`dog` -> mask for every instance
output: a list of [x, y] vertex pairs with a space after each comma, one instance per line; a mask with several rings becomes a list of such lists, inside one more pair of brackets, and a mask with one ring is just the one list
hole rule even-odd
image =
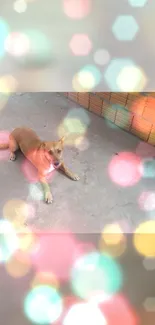
[[75, 181], [80, 180], [79, 176], [73, 173], [66, 166], [63, 160], [63, 155], [64, 143], [65, 137], [63, 137], [57, 141], [41, 141], [37, 134], [31, 129], [24, 127], [20, 127], [22, 128], [17, 128], [13, 130], [10, 134], [8, 143], [0, 144], [0, 149], [10, 149], [10, 160], [13, 161], [16, 159], [16, 151], [20, 149], [26, 158], [37, 168], [38, 172], [38, 177], [43, 189], [44, 198], [46, 203], [50, 204], [54, 200], [48, 183], [45, 177], [54, 169], [60, 169], [66, 176]]

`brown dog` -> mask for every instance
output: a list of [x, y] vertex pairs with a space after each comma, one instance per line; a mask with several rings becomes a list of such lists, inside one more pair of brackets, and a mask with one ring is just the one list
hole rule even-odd
[[21, 128], [16, 128], [10, 135], [9, 139], [9, 143], [0, 144], [0, 149], [10, 149], [10, 160], [14, 161], [16, 158], [16, 152], [19, 148], [26, 158], [37, 168], [38, 172], [38, 176], [40, 181], [42, 185], [46, 203], [52, 203], [53, 199], [49, 186], [46, 179], [46, 176], [53, 168], [62, 170], [70, 179], [75, 180], [79, 180], [79, 177], [71, 172], [65, 165], [62, 157], [64, 145], [64, 137], [57, 141], [44, 141], [46, 142], [41, 141], [37, 135], [32, 129], [23, 127]]

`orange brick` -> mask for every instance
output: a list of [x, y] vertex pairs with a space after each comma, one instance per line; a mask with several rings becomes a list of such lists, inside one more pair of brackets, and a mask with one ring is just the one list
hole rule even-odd
[[122, 93], [118, 92], [118, 93], [113, 92], [112, 91], [111, 96], [110, 100], [112, 104], [113, 103], [117, 102], [123, 105], [125, 105], [127, 101], [128, 95], [128, 93]]
[[102, 106], [103, 100], [99, 97], [96, 95], [94, 95], [90, 94], [89, 108], [90, 110], [91, 111], [97, 114], [98, 115], [100, 115], [102, 111]]
[[151, 98], [151, 99], [149, 98], [144, 109], [143, 113], [143, 117], [149, 121], [150, 121], [155, 124], [155, 98]]
[[147, 141], [149, 137], [151, 131], [152, 125], [153, 124], [149, 122], [143, 118], [138, 116], [134, 116], [133, 119], [131, 129], [131, 134], [132, 132], [135, 136], [136, 135], [145, 141]]
[[78, 98], [80, 98], [89, 99], [90, 95], [90, 93], [88, 92], [78, 92]]
[[100, 98], [109, 100], [111, 95], [111, 93], [109, 92], [98, 92], [98, 95]]
[[78, 93], [76, 92], [69, 92], [68, 94], [68, 98], [72, 100], [77, 102], [78, 100]]
[[98, 95], [94, 95], [90, 94], [90, 103], [93, 103], [99, 106], [102, 106], [103, 101]]
[[155, 92], [146, 92], [146, 94], [145, 92], [146, 96], [154, 97], [155, 96]]
[[115, 124], [121, 128], [127, 131], [129, 131], [131, 127], [131, 125], [133, 118], [133, 113], [130, 112], [122, 108], [117, 108], [117, 111], [115, 120]]
[[137, 92], [129, 92], [128, 95], [128, 99], [131, 100], [135, 100], [142, 96], [141, 93]]
[[122, 97], [121, 96], [112, 94], [111, 98], [110, 99], [110, 103], [115, 104], [119, 104], [125, 106], [127, 99]]
[[148, 143], [152, 144], [150, 145], [155, 145], [155, 126], [153, 126], [151, 130], [150, 137], [149, 135]]
[[102, 109], [97, 106], [93, 105], [92, 106], [90, 110], [90, 112], [92, 112], [100, 116], [102, 111]]
[[128, 98], [128, 94], [130, 93], [126, 92], [112, 92], [111, 95], [112, 97], [112, 95], [122, 97], [127, 99]]
[[82, 106], [87, 109], [89, 108], [89, 97], [90, 97], [89, 93], [87, 93], [79, 92], [78, 95], [78, 103]]
[[110, 103], [104, 103], [103, 105], [102, 112], [102, 116], [107, 119], [114, 123], [115, 121], [116, 113], [117, 111], [116, 106], [115, 108], [112, 104], [111, 106]]
[[110, 101], [106, 100], [103, 100], [102, 107], [102, 113], [104, 110], [105, 109], [109, 107], [113, 105], [110, 105]]
[[132, 112], [133, 113], [139, 116], [142, 116], [143, 114], [144, 108], [146, 104], [146, 100], [145, 98], [141, 96], [139, 99], [132, 101], [134, 100], [130, 101], [132, 100], [127, 100], [127, 102], [125, 106], [125, 108]]
[[148, 97], [147, 95], [147, 103], [149, 106], [153, 106], [155, 102], [155, 97], [149, 95]]

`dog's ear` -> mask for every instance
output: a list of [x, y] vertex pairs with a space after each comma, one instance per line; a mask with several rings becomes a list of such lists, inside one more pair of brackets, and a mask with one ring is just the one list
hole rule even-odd
[[41, 142], [40, 148], [45, 149], [46, 149], [46, 142]]
[[60, 141], [63, 145], [66, 137], [64, 136], [63, 136], [59, 141], [59, 143]]

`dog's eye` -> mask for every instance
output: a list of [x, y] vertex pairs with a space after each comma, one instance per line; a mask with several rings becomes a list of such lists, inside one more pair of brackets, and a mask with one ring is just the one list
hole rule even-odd
[[52, 155], [53, 155], [53, 151], [51, 150], [49, 150], [49, 154]]
[[57, 149], [57, 153], [60, 154], [61, 152], [61, 150], [59, 149]]

